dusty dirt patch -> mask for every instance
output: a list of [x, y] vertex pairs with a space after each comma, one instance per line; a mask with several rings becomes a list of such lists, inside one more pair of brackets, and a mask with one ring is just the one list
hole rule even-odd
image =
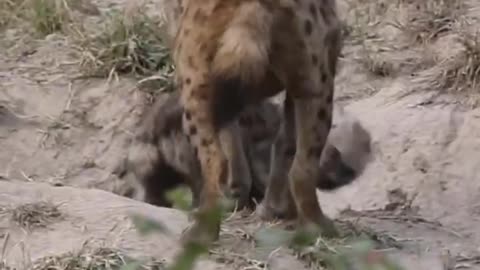
[[[480, 134], [478, 100], [478, 54], [478, 44], [463, 44], [457, 40], [462, 31], [475, 34], [480, 10], [477, 2], [464, 0], [460, 17], [437, 7], [419, 17], [418, 12], [426, 11], [413, 1], [351, 1], [339, 2], [348, 27], [348, 39], [344, 49], [337, 84], [336, 100], [359, 119], [372, 134], [376, 159], [367, 169], [357, 182], [332, 194], [320, 193], [320, 199], [327, 214], [368, 228], [383, 241], [397, 243], [383, 250], [400, 261], [409, 269], [480, 269], [480, 234], [478, 230], [480, 223], [480, 160]], [[16, 23], [0, 31], [0, 198], [2, 209], [13, 209], [22, 205], [46, 200], [56, 205], [64, 218], [49, 223], [45, 229], [26, 232], [10, 224], [10, 215], [3, 215], [0, 224], [0, 242], [5, 243], [5, 251], [1, 259], [22, 269], [30, 261], [80, 250], [86, 240], [98, 242], [109, 248], [117, 247], [131, 256], [152, 256], [169, 261], [178, 248], [176, 240], [159, 235], [146, 239], [138, 236], [125, 213], [133, 211], [164, 220], [177, 237], [187, 225], [186, 216], [178, 211], [158, 208], [111, 194], [125, 194], [125, 185], [111, 173], [123, 157], [150, 94], [140, 91], [137, 78], [123, 75], [106, 78], [84, 78], [80, 72], [78, 52], [65, 33], [57, 32], [41, 37], [25, 32], [22, 24]], [[238, 214], [225, 224], [219, 245], [213, 249], [209, 261], [197, 269], [266, 269], [306, 269], [316, 267], [287, 249], [258, 249], [253, 238], [254, 232], [266, 226], [251, 216], [241, 218]], [[131, 1], [99, 1], [92, 3], [99, 11], [85, 15], [90, 29], [106, 19], [108, 10], [132, 5]], [[153, 13], [163, 2], [148, 3], [148, 14]], [[433, 19], [434, 35], [422, 24]], [[426, 2], [441, 5], [445, 1], [431, 0]], [[39, 218], [40, 222], [50, 219], [48, 215]]]
[[[16, 183], [0, 182], [0, 198], [2, 202], [8, 202], [14, 207], [41, 200], [49, 199], [53, 203], [59, 205], [59, 210], [70, 214], [60, 221], [49, 225], [48, 230], [26, 231], [17, 226], [10, 226], [9, 217], [3, 216], [0, 220], [3, 235], [2, 239], [3, 251], [2, 260], [8, 265], [22, 270], [32, 266], [40, 267], [49, 264], [60, 265], [70, 262], [74, 265], [81, 265], [90, 257], [95, 264], [107, 260], [118, 263], [119, 256], [132, 258], [148, 266], [153, 257], [161, 265], [171, 263], [179, 249], [177, 240], [188, 223], [186, 214], [176, 210], [156, 207], [100, 190], [68, 187], [53, 187], [44, 183]], [[197, 265], [197, 269], [268, 269], [322, 269], [323, 257], [309, 249], [301, 253], [275, 245], [261, 245], [258, 241], [258, 233], [267, 228], [281, 228], [280, 225], [260, 223], [256, 216], [243, 211], [226, 219], [221, 234], [221, 239], [210, 251], [210, 256], [202, 259]], [[393, 255], [399, 254], [412, 261], [414, 265], [423, 261], [397, 250], [399, 242], [386, 234], [378, 233], [367, 227], [353, 226], [345, 221], [340, 224], [347, 235], [354, 235], [366, 234], [377, 240], [380, 248], [390, 248]], [[167, 234], [160, 233], [141, 236], [130, 218], [131, 214], [140, 215], [165, 225]], [[326, 254], [332, 252], [325, 250], [343, 246], [342, 239], [320, 243], [316, 248]]]
[[10, 213], [12, 222], [21, 227], [27, 229], [31, 229], [45, 227], [54, 222], [62, 219], [62, 213], [59, 211], [57, 206], [47, 202], [39, 202], [37, 203], [30, 203], [22, 205], [8, 211], [6, 211]]
[[165, 269], [165, 263], [160, 261], [151, 260], [150, 262], [143, 263], [132, 259], [118, 251], [107, 248], [98, 248], [91, 250], [85, 248], [75, 253], [68, 253], [58, 256], [48, 256], [40, 259], [33, 263], [33, 269], [38, 270], [59, 269], [86, 270], [107, 269], [111, 268], [116, 269], [130, 265], [135, 265], [138, 270], [158, 270]]

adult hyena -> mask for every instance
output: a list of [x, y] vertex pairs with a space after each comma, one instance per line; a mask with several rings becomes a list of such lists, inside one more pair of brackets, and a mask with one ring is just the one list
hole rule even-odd
[[[288, 168], [288, 182], [276, 177], [274, 172], [268, 186], [278, 185], [289, 186], [297, 218], [303, 226], [319, 228], [326, 234], [336, 234], [333, 222], [323, 214], [316, 193], [318, 178], [324, 176], [318, 165], [331, 127], [335, 76], [338, 56], [342, 47], [341, 25], [338, 19], [335, 0], [191, 0], [185, 4], [173, 45], [177, 87], [181, 94], [181, 103], [184, 108], [183, 127], [199, 160], [203, 181], [200, 198], [199, 215], [215, 208], [222, 193], [220, 185], [228, 173], [228, 160], [222, 148], [231, 147], [231, 139], [223, 140], [221, 135], [246, 107], [252, 106], [281, 91], [286, 91], [283, 127], [280, 132], [286, 146], [283, 152], [274, 152], [273, 170], [283, 171]], [[218, 238], [220, 222], [213, 226], [204, 226], [197, 220], [187, 234], [187, 238], [208, 241]], [[270, 198], [269, 193], [272, 188], [267, 188], [266, 201]]]

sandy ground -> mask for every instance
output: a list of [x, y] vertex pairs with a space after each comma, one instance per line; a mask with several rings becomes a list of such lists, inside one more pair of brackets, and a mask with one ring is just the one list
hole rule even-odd
[[[66, 217], [42, 230], [24, 231], [7, 222], [7, 214], [0, 216], [0, 242], [9, 237], [2, 259], [21, 268], [27, 251], [31, 260], [78, 249], [85, 240], [92, 239], [128, 250], [135, 254], [171, 259], [177, 248], [176, 240], [161, 236], [141, 239], [126, 216], [131, 211], [136, 211], [165, 222], [177, 236], [188, 223], [185, 214], [175, 210], [159, 208], [116, 195], [123, 193], [124, 184], [110, 173], [123, 157], [146, 100], [145, 95], [137, 89], [135, 79], [123, 77], [108, 82], [104, 79], [75, 79], [80, 74], [77, 66], [78, 60], [66, 38], [58, 33], [39, 39], [23, 34], [20, 29], [10, 28], [0, 33], [0, 209], [13, 208], [22, 204], [47, 200], [57, 204]], [[375, 160], [357, 182], [334, 193], [320, 195], [322, 206], [329, 216], [358, 221], [381, 235], [387, 235], [399, 243], [401, 248], [392, 248], [391, 253], [410, 269], [480, 269], [480, 159], [480, 110], [464, 102], [469, 99], [459, 94], [439, 94], [442, 89], [420, 87], [433, 68], [428, 64], [432, 57], [443, 59], [455, 54], [454, 32], [447, 32], [425, 46], [415, 45], [392, 48], [400, 34], [398, 29], [388, 25], [385, 21], [406, 20], [409, 10], [392, 6], [383, 10], [363, 10], [363, 15], [372, 14], [377, 24], [371, 23], [368, 41], [378, 50], [370, 54], [387, 62], [389, 74], [381, 76], [373, 73], [372, 63], [365, 64], [362, 45], [347, 42], [337, 82], [337, 100], [348, 112], [353, 113], [372, 134]], [[304, 262], [296, 259], [289, 251], [283, 250], [269, 259], [269, 253], [250, 248], [253, 243], [245, 236], [262, 226], [252, 217], [234, 217], [224, 228], [220, 249], [197, 269], [237, 269], [268, 261], [270, 269], [308, 269]], [[473, 2], [465, 2], [470, 5], [466, 14], [474, 21], [478, 16], [479, 5]], [[102, 10], [127, 5], [124, 1], [97, 4]], [[348, 2], [341, 2], [344, 17], [352, 21], [353, 15], [347, 12]]]

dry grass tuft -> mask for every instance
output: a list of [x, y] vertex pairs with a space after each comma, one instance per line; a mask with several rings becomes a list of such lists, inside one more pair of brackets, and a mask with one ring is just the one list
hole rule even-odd
[[347, 42], [354, 44], [363, 44], [366, 40], [378, 37], [375, 31], [376, 27], [381, 24], [387, 11], [389, 8], [392, 1], [380, 0], [382, 1], [362, 0], [348, 0], [344, 2], [347, 4], [347, 15], [343, 24], [343, 32]]
[[369, 49], [364, 45], [364, 49], [360, 51], [358, 56], [354, 59], [363, 66], [365, 70], [377, 77], [384, 78], [391, 78], [404, 75], [407, 75], [430, 68], [438, 63], [435, 53], [428, 49], [428, 47], [422, 46], [411, 48], [397, 48], [393, 46], [385, 46], [378, 48], [371, 45]]
[[8, 0], [0, 0], [0, 29], [2, 29], [8, 25], [12, 19], [12, 15], [11, 15], [15, 8], [16, 7], [15, 2]]
[[414, 1], [414, 8], [409, 13], [409, 18], [408, 22], [404, 24], [396, 23], [394, 25], [404, 32], [409, 39], [421, 44], [425, 44], [431, 42], [436, 39], [442, 34], [452, 31], [456, 22], [463, 13], [465, 7], [463, 1], [459, 0], [428, 0], [424, 1]]
[[480, 41], [479, 34], [463, 33], [459, 35], [458, 40], [462, 47], [458, 53], [442, 61], [435, 66], [419, 74], [418, 78], [413, 81], [414, 85], [415, 91], [439, 91], [439, 94], [447, 93], [454, 94], [459, 94], [464, 97], [467, 104], [476, 107], [480, 104], [480, 93], [479, 89], [480, 69]]
[[22, 205], [16, 208], [10, 210], [11, 216], [11, 220], [23, 228], [28, 229], [32, 229], [36, 228], [45, 227], [50, 224], [63, 218], [63, 214], [59, 211], [58, 206], [51, 203], [45, 202], [39, 202], [37, 203], [30, 203]]
[[[397, 248], [401, 248], [401, 244], [392, 237], [385, 234], [380, 234], [369, 229], [350, 222], [337, 220], [337, 223], [344, 237], [330, 239], [318, 237], [313, 245], [297, 250], [297, 256], [304, 261], [311, 267], [315, 269], [351, 269], [352, 264], [361, 269], [378, 269], [368, 263], [368, 257], [372, 254], [380, 254], [378, 250]], [[391, 270], [396, 269], [384, 254], [381, 254], [380, 269]]]
[[67, 0], [0, 0], [0, 28], [4, 28], [9, 26], [14, 23], [17, 24], [23, 21], [28, 22], [35, 32], [43, 36], [62, 30], [65, 24], [71, 21], [69, 5]]
[[43, 35], [48, 35], [58, 31], [62, 30], [64, 25], [71, 20], [70, 18], [67, 0], [27, 0], [27, 4], [25, 8], [25, 14], [31, 23], [34, 29], [39, 33]]
[[19, 20], [24, 9], [26, 2], [26, 0], [0, 0], [0, 30], [1, 30], [7, 27], [11, 24]]
[[335, 220], [343, 234], [344, 237], [342, 241], [351, 241], [351, 240], [364, 238], [369, 239], [375, 243], [375, 247], [382, 249], [395, 248], [399, 249], [402, 248], [402, 244], [393, 237], [387, 234], [383, 233], [379, 233], [365, 226], [346, 220]]
[[80, 35], [76, 37], [76, 44], [81, 44], [75, 48], [79, 51], [81, 58], [81, 67], [83, 71], [87, 76], [98, 77], [110, 77], [113, 73], [138, 75], [142, 77], [158, 74], [155, 78], [159, 83], [160, 88], [169, 88], [173, 71], [173, 67], [171, 63], [170, 53], [158, 22], [156, 22], [139, 9], [133, 14], [127, 14], [117, 11], [113, 11], [108, 17], [102, 30], [98, 33], [94, 35]]
[[85, 248], [77, 253], [68, 253], [57, 256], [51, 256], [39, 259], [33, 263], [33, 270], [47, 270], [58, 269], [81, 270], [115, 270], [124, 269], [147, 270], [158, 270], [165, 269], [164, 262], [152, 260], [146, 263], [141, 263], [125, 255], [120, 251], [108, 248], [100, 248], [89, 250]]
[[[391, 236], [377, 233], [367, 228], [348, 221], [337, 220], [336, 224], [342, 235], [341, 237], [335, 238], [312, 237], [308, 234], [302, 235], [295, 235], [296, 233], [273, 229], [265, 230], [261, 230], [256, 236], [257, 243], [261, 247], [269, 246], [274, 247], [287, 242], [290, 247], [292, 247], [297, 257], [306, 263], [309, 268], [322, 270], [327, 269], [343, 270], [350, 269], [354, 265], [360, 269], [364, 270], [379, 269], [390, 270], [397, 269], [380, 250], [400, 248], [403, 246]], [[367, 260], [373, 254], [377, 254], [381, 259], [378, 265]]]
[[376, 76], [382, 77], [386, 77], [390, 76], [395, 72], [393, 63], [388, 61], [383, 55], [365, 50], [363, 56], [357, 60], [371, 73]]
[[33, 32], [44, 36], [57, 32], [66, 32], [74, 22], [73, 11], [78, 11], [83, 14], [94, 15], [100, 15], [98, 8], [88, 0], [33, 0], [0, 0], [0, 30], [4, 29], [8, 27], [16, 28], [20, 25], [25, 30], [30, 33], [34, 30]]

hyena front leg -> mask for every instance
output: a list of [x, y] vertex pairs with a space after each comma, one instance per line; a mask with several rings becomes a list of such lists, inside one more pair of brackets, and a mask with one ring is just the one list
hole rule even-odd
[[316, 188], [318, 183], [318, 179], [321, 175], [319, 164], [320, 160], [332, 123], [332, 109], [331, 94], [334, 88], [326, 86], [324, 89], [325, 93], [324, 97], [299, 97], [294, 100], [296, 129], [296, 151], [293, 163], [289, 173], [289, 182], [296, 206], [299, 221], [301, 225], [310, 228], [313, 224], [313, 228], [318, 229], [324, 234], [328, 236], [336, 236], [338, 233], [332, 221], [322, 212], [316, 193]]

